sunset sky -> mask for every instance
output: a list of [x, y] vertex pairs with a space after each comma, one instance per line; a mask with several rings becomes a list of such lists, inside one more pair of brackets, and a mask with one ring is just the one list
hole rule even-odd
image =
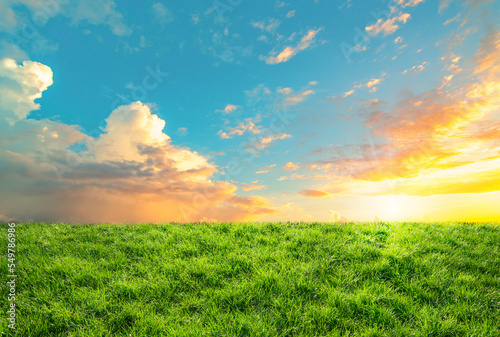
[[255, 1], [241, 0], [200, 1], [0, 0], [0, 221], [137, 222], [200, 221], [500, 221], [500, 2], [491, 0], [392, 0], [388, 1], [334, 0]]

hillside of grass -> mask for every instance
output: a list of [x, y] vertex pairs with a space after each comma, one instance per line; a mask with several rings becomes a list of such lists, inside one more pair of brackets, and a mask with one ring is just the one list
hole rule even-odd
[[[392, 223], [248, 223], [240, 224], [88, 225], [48, 224], [17, 224], [17, 328], [15, 336], [347, 336], [500, 336], [500, 226], [495, 224], [448, 223], [444, 224]], [[0, 287], [1, 303], [0, 332], [13, 333], [7, 327], [7, 258], [5, 253], [0, 257], [2, 280]], [[4, 253], [7, 246], [7, 225], [1, 225], [0, 246]]]

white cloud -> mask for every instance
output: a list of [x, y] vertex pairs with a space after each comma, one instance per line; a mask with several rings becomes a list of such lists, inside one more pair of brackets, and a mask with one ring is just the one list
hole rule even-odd
[[[0, 31], [4, 31], [13, 32], [21, 28], [24, 17], [18, 16], [13, 8], [20, 5], [24, 5], [34, 14], [40, 15], [32, 15], [32, 19], [47, 17], [50, 18], [60, 15], [70, 18], [72, 25], [86, 24], [99, 25], [103, 24], [108, 26], [113, 34], [120, 36], [129, 36], [133, 31], [126, 25], [122, 14], [116, 10], [115, 2], [108, 0], [65, 1], [54, 1], [49, 4], [45, 1], [23, 0], [13, 0], [0, 2], [0, 9], [3, 19], [0, 25]], [[36, 25], [47, 24], [40, 21], [30, 23]]]
[[267, 21], [252, 21], [251, 24], [254, 28], [257, 28], [263, 31], [274, 34], [281, 23], [280, 21], [276, 19], [270, 18], [271, 19], [267, 19]]
[[154, 14], [155, 20], [157, 22], [161, 25], [164, 26], [169, 23], [171, 23], [174, 19], [174, 17], [170, 10], [165, 7], [162, 3], [156, 3], [152, 5], [152, 9]]
[[0, 111], [7, 122], [12, 123], [19, 120], [25, 119], [31, 111], [39, 109], [39, 104], [33, 102], [42, 96], [42, 92], [46, 90], [52, 83], [52, 72], [50, 68], [37, 62], [25, 61], [19, 66], [16, 61], [12, 59], [5, 58], [0, 61]]
[[185, 127], [181, 127], [177, 129], [177, 134], [181, 136], [186, 136], [188, 133], [188, 129]]
[[267, 64], [276, 64], [286, 62], [295, 55], [299, 52], [309, 48], [314, 41], [317, 34], [322, 28], [315, 30], [309, 30], [308, 32], [295, 47], [288, 46], [281, 52], [276, 56], [269, 56], [265, 59]]

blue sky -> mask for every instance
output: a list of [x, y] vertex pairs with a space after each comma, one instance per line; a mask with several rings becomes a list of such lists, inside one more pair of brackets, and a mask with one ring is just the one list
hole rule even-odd
[[[436, 143], [438, 131], [453, 129], [458, 118], [445, 119], [435, 107], [442, 103], [441, 111], [455, 111], [457, 97], [467, 98], [467, 88], [497, 82], [478, 73], [481, 61], [494, 70], [495, 44], [486, 38], [497, 34], [496, 14], [500, 14], [500, 3], [492, 1], [410, 0], [378, 1], [192, 1], [141, 2], [94, 0], [71, 3], [56, 0], [39, 1], [0, 1], [6, 20], [0, 27], [0, 58], [13, 59], [22, 73], [22, 61], [30, 60], [51, 68], [53, 84], [40, 91], [39, 109], [31, 109], [25, 118], [41, 129], [71, 126], [74, 133], [50, 158], [56, 158], [68, 149], [82, 156], [82, 162], [101, 156], [86, 144], [110, 134], [110, 114], [118, 108], [139, 101], [149, 109], [145, 116], [153, 124], [129, 124], [124, 132], [132, 132], [164, 120], [165, 140], [175, 148], [174, 157], [185, 150], [200, 156], [212, 171], [204, 177], [206, 184], [224, 180], [233, 186], [209, 204], [220, 211], [204, 217], [205, 207], [187, 219], [170, 212], [161, 215], [160, 204], [146, 220], [240, 220], [244, 219], [299, 220], [358, 220], [453, 219], [454, 210], [431, 210], [437, 197], [443, 205], [456, 204], [457, 208], [470, 204], [469, 198], [483, 198], [486, 210], [471, 213], [470, 218], [498, 219], [500, 214], [487, 206], [499, 200], [497, 184], [477, 191], [465, 183], [474, 170], [462, 167], [473, 162], [491, 161], [495, 157], [460, 158], [456, 155], [464, 136], [453, 135], [454, 144]], [[80, 221], [122, 221], [122, 217], [103, 211], [99, 217], [71, 216], [74, 205], [67, 204], [67, 216], [55, 205], [53, 212], [31, 212], [29, 216], [16, 209], [0, 209], [4, 217]], [[452, 192], [434, 186], [431, 193], [416, 192], [414, 179], [428, 180], [429, 170], [459, 169], [465, 186]], [[73, 176], [62, 181], [53, 177], [19, 177], [31, 190], [48, 183], [54, 192], [71, 191], [68, 186], [84, 186], [82, 166], [71, 167]], [[469, 116], [471, 151], [496, 151], [498, 138], [494, 135], [480, 146], [473, 142], [478, 133], [476, 121]], [[131, 164], [149, 165], [151, 158], [131, 156], [127, 153], [112, 162], [104, 160], [91, 165]], [[498, 113], [494, 92], [488, 92], [489, 106], [481, 118], [496, 125]], [[426, 110], [404, 113], [407, 104], [428, 102]], [[5, 139], [3, 162], [8, 165], [14, 141]], [[118, 208], [129, 200], [125, 193], [122, 201], [108, 199], [110, 209]], [[432, 153], [409, 150], [418, 143], [433, 147]], [[16, 153], [30, 159], [30, 151], [17, 144]], [[488, 162], [486, 171], [496, 173], [498, 162]], [[95, 187], [111, 193], [110, 180]], [[4, 104], [5, 117], [17, 108]], [[6, 71], [2, 78], [23, 82]], [[97, 180], [103, 166], [92, 166]], [[152, 144], [138, 139], [135, 148]], [[28, 123], [24, 119], [9, 126], [12, 135], [16, 124]], [[489, 46], [490, 58], [479, 53]], [[410, 204], [419, 204], [419, 211], [410, 211]], [[421, 131], [427, 122], [436, 127]], [[22, 200], [22, 191], [12, 189]], [[435, 186], [449, 186], [441, 180]], [[155, 192], [145, 191], [141, 199]], [[74, 144], [85, 144], [77, 151]], [[134, 120], [136, 115], [122, 112]], [[140, 221], [133, 213], [128, 218]], [[410, 161], [419, 163], [409, 169]], [[48, 127], [47, 120], [58, 124]], [[384, 163], [374, 165], [373, 158]], [[235, 164], [237, 173], [229, 173]]]

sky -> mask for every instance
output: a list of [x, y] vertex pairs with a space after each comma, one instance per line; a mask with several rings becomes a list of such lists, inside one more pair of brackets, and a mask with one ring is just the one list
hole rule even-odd
[[0, 221], [91, 222], [336, 221], [500, 221], [500, 22], [500, 2], [491, 0], [386, 0], [217, 1], [0, 0]]

